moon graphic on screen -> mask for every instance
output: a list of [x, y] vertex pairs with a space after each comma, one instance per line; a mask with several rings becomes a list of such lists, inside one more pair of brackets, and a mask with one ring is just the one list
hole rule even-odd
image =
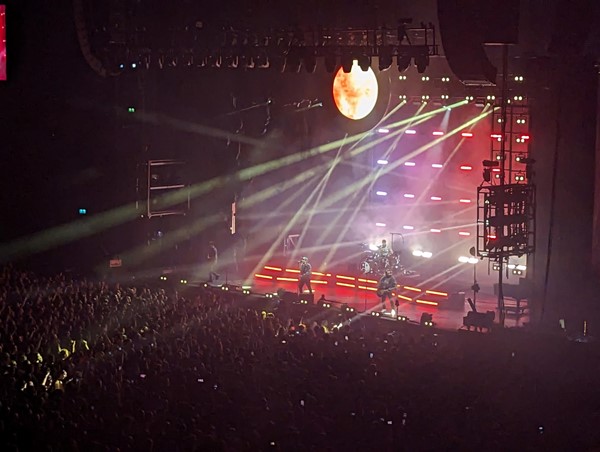
[[364, 72], [354, 60], [351, 72], [347, 73], [340, 67], [335, 76], [333, 83], [333, 96], [336, 105], [341, 114], [350, 119], [359, 120], [364, 118], [369, 115], [376, 105], [378, 94], [378, 83], [375, 75], [371, 68]]

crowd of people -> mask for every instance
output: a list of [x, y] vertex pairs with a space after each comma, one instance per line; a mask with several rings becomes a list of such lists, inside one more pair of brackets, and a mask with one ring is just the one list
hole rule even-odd
[[0, 275], [0, 449], [4, 451], [160, 451], [331, 450], [584, 450], [600, 444], [596, 427], [600, 412], [600, 400], [595, 387], [600, 360], [595, 346], [524, 333], [446, 333], [406, 325], [383, 333], [375, 319], [367, 318], [333, 326], [311, 311], [257, 309], [237, 295], [208, 288], [189, 288], [182, 293], [166, 288], [111, 284], [59, 275], [45, 278], [6, 267]]

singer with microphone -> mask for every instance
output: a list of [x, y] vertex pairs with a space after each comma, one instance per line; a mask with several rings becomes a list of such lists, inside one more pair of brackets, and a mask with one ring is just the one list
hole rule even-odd
[[299, 267], [300, 273], [298, 285], [298, 293], [301, 294], [305, 284], [311, 295], [313, 292], [310, 281], [311, 277], [311, 272], [312, 268], [309, 262], [307, 257], [303, 257], [299, 262]]

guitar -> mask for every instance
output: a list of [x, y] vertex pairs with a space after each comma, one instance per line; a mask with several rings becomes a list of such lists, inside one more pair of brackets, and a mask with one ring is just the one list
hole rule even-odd
[[386, 288], [388, 289], [381, 288], [377, 289], [377, 293], [376, 291], [378, 297], [382, 297], [385, 294], [391, 294], [395, 289], [395, 287], [391, 287], [393, 288]]

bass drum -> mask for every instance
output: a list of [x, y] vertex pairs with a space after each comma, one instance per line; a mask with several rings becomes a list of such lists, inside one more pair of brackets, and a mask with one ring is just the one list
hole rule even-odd
[[388, 268], [394, 270], [398, 270], [401, 268], [400, 257], [398, 254], [393, 254], [388, 257]]
[[372, 267], [370, 263], [366, 260], [362, 260], [360, 264], [360, 270], [362, 274], [367, 275], [365, 274], [370, 274], [372, 271]]

